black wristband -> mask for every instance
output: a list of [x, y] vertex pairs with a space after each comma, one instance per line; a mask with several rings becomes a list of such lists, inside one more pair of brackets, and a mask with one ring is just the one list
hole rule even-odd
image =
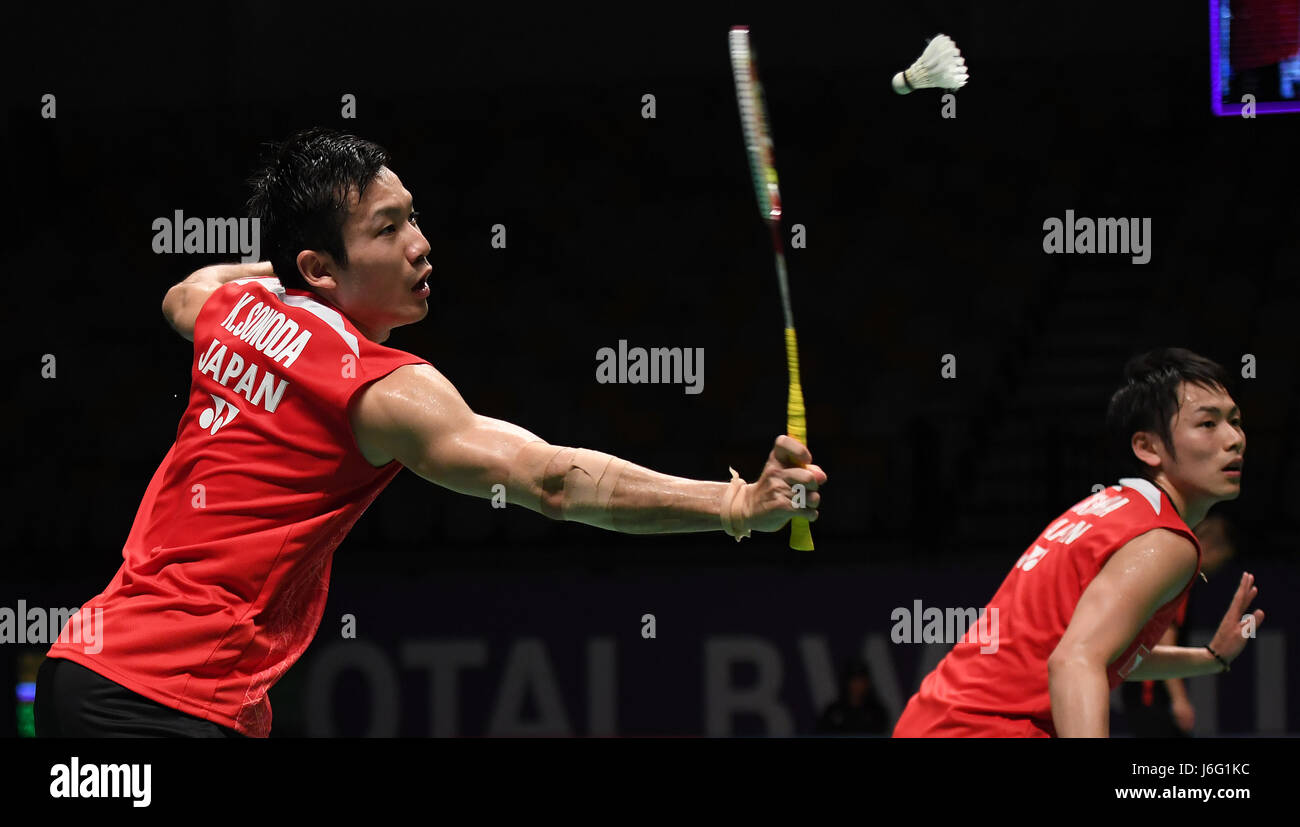
[[1230, 671], [1229, 663], [1220, 656], [1208, 643], [1205, 647], [1214, 657], [1217, 660], [1224, 666], [1224, 672]]

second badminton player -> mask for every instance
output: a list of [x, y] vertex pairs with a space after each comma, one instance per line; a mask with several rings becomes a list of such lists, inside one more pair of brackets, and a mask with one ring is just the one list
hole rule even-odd
[[1225, 671], [1247, 644], [1249, 628], [1263, 622], [1262, 610], [1242, 618], [1257, 593], [1252, 576], [1246, 572], [1214, 638], [1202, 648], [1158, 645], [1200, 571], [1200, 546], [1192, 530], [1215, 504], [1239, 496], [1246, 439], [1238, 407], [1229, 394], [1227, 375], [1220, 365], [1184, 349], [1170, 348], [1134, 357], [1125, 368], [1126, 381], [1112, 396], [1108, 416], [1114, 444], [1133, 474], [1077, 503], [1046, 527], [1019, 558], [984, 611], [996, 609], [998, 645], [991, 651], [971, 634], [953, 647], [910, 700], [894, 730], [895, 737], [1032, 737], [1109, 735], [1109, 693], [1123, 681], [1190, 677]]

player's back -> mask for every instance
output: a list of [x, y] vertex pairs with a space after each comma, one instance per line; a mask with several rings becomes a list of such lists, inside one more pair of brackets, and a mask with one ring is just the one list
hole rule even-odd
[[325, 604], [333, 551], [377, 494], [402, 468], [398, 462], [372, 467], [356, 447], [348, 414], [349, 402], [361, 388], [401, 366], [426, 360], [367, 340], [334, 306], [305, 290], [285, 290], [275, 278], [233, 281], [209, 295], [195, 321], [191, 391], [174, 443], [148, 485], [123, 550], [123, 564], [105, 592], [85, 604], [83, 611], [102, 609], [100, 652], [63, 641], [51, 648], [50, 656], [69, 658], [152, 700], [254, 736], [267, 734], [271, 722], [267, 689], [297, 660], [314, 635]]
[[[1127, 478], [1082, 500], [1050, 523], [1016, 562], [987, 606], [981, 619], [924, 680], [895, 727], [895, 737], [966, 736], [1044, 737], [1054, 735], [1046, 662], [1064, 634], [1082, 594], [1112, 554], [1129, 541], [1154, 529], [1171, 530], [1197, 541], [1168, 498], [1159, 488], [1145, 479]], [[1178, 597], [1161, 607], [1120, 656], [1108, 666], [1107, 677], [1113, 690], [1163, 634], [1191, 584], [1190, 580]]]

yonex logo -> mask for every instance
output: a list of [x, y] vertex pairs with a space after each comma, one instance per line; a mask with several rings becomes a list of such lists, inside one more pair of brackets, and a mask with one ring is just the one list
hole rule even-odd
[[218, 396], [210, 393], [214, 403], [214, 407], [204, 409], [201, 413], [199, 419], [200, 428], [209, 429], [209, 433], [214, 435], [223, 426], [235, 418], [239, 414], [239, 409]]
[[1050, 550], [1035, 544], [1031, 552], [1027, 552], [1020, 557], [1014, 567], [1026, 572], [1033, 569], [1037, 564]]

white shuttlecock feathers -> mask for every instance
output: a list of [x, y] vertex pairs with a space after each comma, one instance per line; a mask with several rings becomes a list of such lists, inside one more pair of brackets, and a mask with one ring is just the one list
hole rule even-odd
[[969, 77], [964, 60], [954, 41], [946, 35], [939, 34], [930, 41], [921, 55], [910, 68], [895, 75], [892, 81], [893, 90], [899, 94], [907, 94], [916, 89], [928, 88], [959, 89], [967, 83]]

